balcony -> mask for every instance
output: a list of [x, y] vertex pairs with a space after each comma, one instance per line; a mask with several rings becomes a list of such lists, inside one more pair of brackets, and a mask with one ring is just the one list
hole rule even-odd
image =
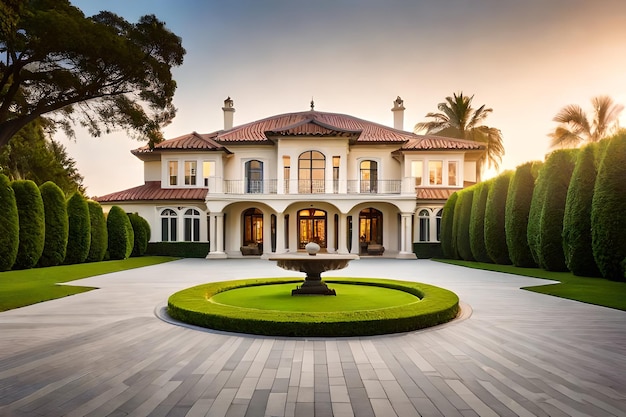
[[292, 180], [280, 181], [273, 179], [260, 181], [242, 180], [223, 180], [219, 178], [210, 178], [208, 183], [209, 189], [209, 194], [225, 194], [246, 195], [250, 194], [281, 195], [341, 194], [364, 194], [397, 195], [404, 193], [415, 193], [415, 182], [413, 178], [390, 180], [363, 181], [355, 180], [332, 181], [318, 180]]

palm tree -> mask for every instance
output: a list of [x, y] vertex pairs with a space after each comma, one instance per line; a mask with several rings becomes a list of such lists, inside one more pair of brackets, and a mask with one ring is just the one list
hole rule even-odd
[[484, 120], [493, 110], [482, 105], [476, 110], [470, 105], [474, 96], [464, 96], [461, 91], [458, 95], [454, 93], [452, 97], [446, 97], [446, 102], [438, 104], [439, 113], [429, 113], [424, 116], [433, 120], [426, 122], [416, 123], [414, 130], [415, 134], [425, 129], [425, 133], [480, 142], [485, 144], [487, 152], [479, 159], [477, 167], [477, 175], [485, 164], [498, 170], [504, 152], [501, 130], [483, 125]]
[[551, 139], [551, 148], [557, 148], [576, 147], [584, 143], [596, 142], [610, 135], [619, 129], [618, 120], [619, 115], [624, 108], [624, 106], [614, 103], [613, 99], [608, 96], [599, 96], [592, 98], [593, 114], [593, 119], [591, 122], [587, 115], [580, 106], [572, 104], [568, 105], [561, 109], [552, 120], [559, 123], [554, 132], [548, 135]]

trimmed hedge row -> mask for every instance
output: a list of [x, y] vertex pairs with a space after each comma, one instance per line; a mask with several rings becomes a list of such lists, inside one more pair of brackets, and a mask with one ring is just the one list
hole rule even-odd
[[484, 236], [486, 249], [489, 256], [494, 263], [501, 264], [508, 264], [512, 263], [509, 257], [505, 231], [505, 209], [509, 184], [512, 176], [512, 171], [507, 171], [494, 179], [490, 187], [486, 203], [484, 227]]
[[90, 219], [90, 242], [89, 253], [86, 259], [86, 262], [98, 262], [103, 260], [107, 250], [108, 242], [107, 223], [101, 206], [98, 202], [91, 200], [87, 201]]
[[66, 256], [64, 264], [74, 264], [83, 263], [89, 254], [91, 237], [91, 229], [89, 208], [85, 199], [80, 193], [75, 193], [67, 200], [67, 211], [69, 223], [69, 236]]
[[210, 242], [149, 242], [147, 246], [146, 255], [158, 256], [184, 257], [189, 258], [205, 258], [210, 250]]
[[44, 206], [40, 191], [36, 184], [30, 180], [15, 180], [11, 185], [15, 194], [18, 214], [19, 236], [19, 244], [17, 257], [13, 265], [13, 269], [28, 269], [34, 267], [37, 263], [43, 252], [45, 241], [45, 223]]
[[545, 195], [541, 211], [539, 230], [539, 241], [538, 250], [539, 264], [544, 269], [551, 271], [567, 271], [565, 260], [562, 237], [563, 223], [567, 193], [578, 149], [564, 149], [555, 151], [548, 157], [543, 168], [545, 172], [543, 179], [546, 183], [544, 191]]
[[603, 276], [608, 279], [622, 281], [626, 281], [626, 132], [612, 138], [606, 146], [605, 152], [599, 167], [594, 189], [591, 212], [592, 246], [595, 260]]
[[134, 233], [128, 216], [120, 206], [113, 206], [110, 210], [107, 217], [108, 244], [109, 256], [111, 260], [119, 260], [128, 258], [132, 252], [134, 240]]
[[40, 190], [44, 206], [45, 228], [45, 240], [43, 252], [38, 262], [38, 267], [46, 267], [59, 265], [63, 262], [66, 256], [66, 250], [68, 242], [69, 230], [68, 216], [64, 192], [54, 182], [48, 181], [40, 186]]
[[440, 241], [443, 254], [446, 258], [453, 259], [457, 259], [459, 258], [456, 247], [456, 237], [453, 232], [454, 218], [454, 214], [458, 193], [454, 192], [448, 199], [444, 205], [441, 222]]
[[470, 226], [470, 221], [473, 197], [474, 193], [472, 188], [468, 188], [458, 193], [458, 197], [455, 208], [453, 223], [453, 232], [456, 237], [456, 245], [458, 254], [461, 259], [469, 261], [475, 260], [472, 253], [469, 236]]
[[596, 153], [598, 146], [592, 144], [580, 149], [567, 194], [563, 223], [562, 237], [564, 254], [567, 268], [575, 275], [584, 276], [599, 276], [600, 272], [594, 259], [592, 245], [591, 218], [591, 212], [594, 189], [597, 174]]
[[441, 258], [443, 255], [440, 242], [413, 242], [413, 253], [415, 253], [418, 259]]
[[533, 166], [536, 162], [529, 162], [522, 165], [518, 166], [511, 180], [507, 197], [505, 213], [505, 228], [506, 240], [509, 251], [509, 256], [513, 264], [518, 267], [536, 267], [537, 265], [534, 260], [528, 243], [527, 234], [527, 227], [529, 219], [529, 215], [535, 181], [535, 177], [533, 173]]
[[212, 283], [186, 289], [171, 295], [168, 301], [168, 313], [172, 318], [191, 324], [218, 330], [262, 335], [300, 337], [319, 336], [330, 337], [360, 336], [406, 332], [432, 326], [450, 321], [457, 316], [459, 308], [457, 295], [445, 289], [421, 283], [389, 280], [360, 278], [338, 279], [325, 279], [329, 283], [377, 286], [401, 290], [422, 298], [419, 302], [401, 306], [374, 310], [364, 310], [348, 313], [339, 311], [318, 313], [314, 312], [279, 312], [272, 310], [244, 309], [205, 301], [220, 292], [248, 286], [277, 284], [282, 283], [301, 283], [303, 280], [284, 279], [252, 279]]
[[[606, 279], [626, 281], [626, 132], [580, 149], [563, 149], [552, 152], [543, 163], [531, 162], [519, 166], [514, 173], [508, 172], [496, 177], [489, 188], [484, 182], [482, 187], [490, 190], [485, 203], [484, 220], [484, 244], [494, 263], [512, 263], [521, 267], [537, 266], [552, 271], [572, 271], [575, 275], [596, 276], [600, 274]], [[469, 242], [474, 258], [479, 259], [480, 233], [481, 196], [481, 183], [469, 188], [455, 193], [445, 206], [442, 222], [441, 245], [445, 257], [455, 259], [461, 254], [466, 260], [465, 247]], [[465, 197], [471, 191], [474, 197], [469, 237], [464, 227], [467, 215]]]
[[479, 183], [472, 187], [474, 190], [474, 196], [472, 202], [472, 206], [470, 218], [469, 233], [469, 241], [472, 254], [475, 260], [479, 262], [491, 262], [491, 259], [488, 254], [485, 244], [484, 233], [484, 229], [486, 202], [491, 184], [491, 181], [487, 181]]
[[0, 173], [0, 213], [3, 213], [0, 216], [0, 272], [11, 269], [17, 256], [19, 245], [19, 225], [17, 204], [14, 191], [8, 178], [4, 175]]
[[144, 255], [146, 251], [150, 235], [150, 227], [148, 222], [144, 218], [140, 216], [136, 213], [128, 213], [129, 220], [132, 226], [134, 237], [133, 248], [131, 254], [131, 256], [135, 257]]
[[[66, 201], [62, 190], [53, 182], [46, 182], [38, 188], [34, 182], [29, 180], [18, 180], [11, 182], [5, 175], [0, 174], [0, 251], [0, 272], [12, 269], [22, 269], [53, 266], [63, 263], [70, 264], [85, 262], [96, 262], [105, 259], [109, 247], [116, 253], [114, 246], [109, 246], [107, 223], [102, 208], [98, 202], [87, 200], [79, 193], [75, 193]], [[150, 234], [149, 222], [137, 214], [128, 215], [116, 205], [114, 211], [123, 214], [121, 222], [124, 230], [123, 257], [115, 259], [124, 259], [136, 248], [135, 256], [141, 256], [145, 253]], [[129, 218], [133, 218], [138, 237], [135, 245], [135, 232]]]

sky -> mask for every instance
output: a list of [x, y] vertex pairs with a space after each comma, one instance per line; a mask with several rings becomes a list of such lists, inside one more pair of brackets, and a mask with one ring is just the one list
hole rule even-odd
[[[178, 86], [173, 102], [179, 112], [173, 122], [163, 130], [167, 139], [195, 131], [206, 134], [223, 128], [223, 100], [232, 97], [235, 109], [235, 126], [278, 114], [309, 110], [312, 97], [318, 111], [342, 113], [393, 127], [392, 107], [397, 95], [405, 101], [404, 129], [409, 131], [448, 96], [460, 92], [474, 96], [473, 104], [494, 109], [484, 124], [501, 129], [505, 150], [500, 172], [532, 160], [543, 160], [549, 149], [548, 133], [557, 126], [552, 119], [564, 105], [577, 104], [590, 113], [592, 96], [609, 95], [617, 102], [626, 105], [626, 2], [620, 0], [372, 0], [229, 0], [70, 0], [89, 17], [105, 9], [136, 23], [141, 15], [154, 14], [180, 37], [187, 52], [183, 65], [172, 70]], [[89, 197], [99, 196], [143, 184], [143, 163], [129, 152], [144, 145], [117, 132], [94, 139], [78, 128], [76, 141], [57, 134], [82, 173]], [[626, 127], [626, 111], [621, 124]]]

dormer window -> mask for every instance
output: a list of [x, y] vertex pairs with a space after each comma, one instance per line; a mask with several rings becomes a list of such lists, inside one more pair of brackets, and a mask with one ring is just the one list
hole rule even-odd
[[185, 185], [196, 185], [197, 163], [196, 161], [185, 161], [184, 166], [185, 170], [184, 175], [185, 175], [184, 180]]
[[169, 173], [169, 185], [177, 185], [178, 183], [178, 161], [169, 161], [168, 167]]
[[442, 185], [443, 173], [443, 161], [439, 160], [432, 160], [428, 162], [429, 178], [429, 185]]

